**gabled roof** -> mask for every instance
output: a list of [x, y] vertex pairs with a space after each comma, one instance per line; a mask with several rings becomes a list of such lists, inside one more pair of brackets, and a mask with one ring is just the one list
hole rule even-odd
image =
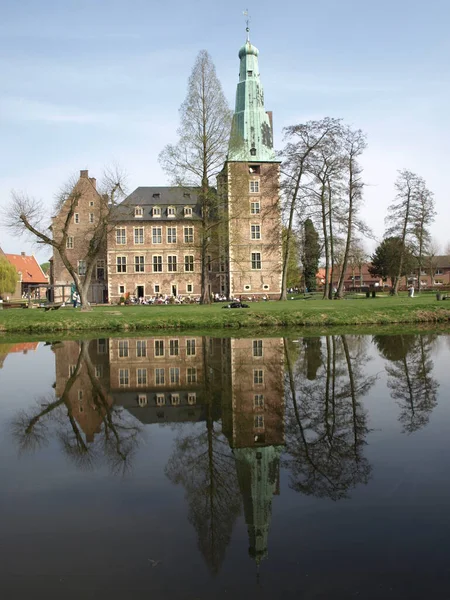
[[23, 254], [5, 254], [7, 259], [16, 269], [22, 276], [22, 282], [27, 283], [38, 284], [40, 283], [47, 284], [49, 279], [46, 277], [34, 256], [27, 256]]
[[[199, 188], [167, 187], [138, 187], [121, 203], [113, 210], [113, 221], [131, 220], [140, 221], [157, 221], [179, 219], [184, 218], [184, 206], [192, 207], [192, 219], [197, 219], [201, 218], [199, 199], [198, 195]], [[134, 210], [137, 207], [143, 207], [143, 216], [135, 219]], [[152, 213], [153, 207], [161, 207], [161, 217], [154, 217]], [[167, 210], [168, 207], [175, 207], [175, 217], [168, 217]]]

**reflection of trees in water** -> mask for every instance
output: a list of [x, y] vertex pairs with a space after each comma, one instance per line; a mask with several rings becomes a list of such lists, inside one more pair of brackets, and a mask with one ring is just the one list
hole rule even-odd
[[[322, 344], [309, 344], [309, 340], [305, 340], [304, 353], [297, 362], [293, 362], [289, 343], [285, 339], [286, 378], [285, 383], [286, 405], [286, 453], [283, 465], [290, 470], [290, 484], [292, 488], [305, 494], [336, 499], [346, 497], [348, 490], [360, 483], [367, 483], [372, 469], [362, 453], [367, 431], [367, 416], [360, 401], [374, 383], [376, 377], [364, 375], [364, 367], [367, 361], [367, 341], [361, 336], [326, 336]], [[312, 378], [316, 373], [318, 378]]]
[[187, 435], [181, 435], [176, 439], [174, 449], [166, 467], [166, 474], [171, 482], [184, 486], [188, 507], [188, 518], [197, 532], [199, 548], [211, 572], [217, 574], [224, 558], [231, 536], [233, 525], [241, 510], [241, 502], [234, 458], [226, 438], [219, 430], [219, 426], [214, 420], [214, 402], [221, 400], [215, 397], [209, 377], [211, 365], [206, 362], [206, 343], [203, 347], [205, 397], [207, 401], [206, 410], [206, 422], [198, 425], [193, 432]]
[[[113, 472], [125, 472], [130, 466], [139, 441], [140, 426], [130, 420], [126, 412], [120, 407], [112, 406], [107, 392], [96, 377], [95, 370], [89, 351], [89, 345], [96, 342], [81, 341], [77, 343], [79, 348], [76, 364], [59, 397], [50, 394], [39, 399], [34, 409], [21, 411], [15, 418], [12, 425], [13, 433], [21, 451], [34, 451], [46, 445], [53, 435], [57, 437], [65, 454], [80, 468], [91, 468], [96, 464], [104, 460]], [[88, 441], [79, 423], [73, 393], [74, 384], [79, 380], [82, 372], [87, 374], [87, 379], [84, 383], [91, 389], [85, 389], [83, 404], [91, 410], [99, 424], [99, 431], [92, 441]], [[76, 342], [65, 342], [71, 344]]]
[[388, 386], [391, 391], [391, 396], [397, 403], [400, 408], [399, 420], [403, 427], [403, 432], [412, 433], [427, 425], [431, 414], [437, 403], [437, 390], [439, 385], [432, 375], [434, 365], [430, 355], [437, 338], [436, 333], [426, 335], [416, 335], [374, 336], [374, 341], [382, 355], [391, 363], [386, 366], [388, 378]]
[[173, 483], [180, 484], [184, 487], [189, 508], [189, 520], [197, 531], [199, 548], [213, 574], [217, 574], [224, 558], [226, 549], [230, 540], [233, 525], [241, 509], [241, 502], [234, 458], [226, 439], [215, 427], [214, 420], [207, 418], [205, 430], [177, 438], [174, 451], [166, 467], [166, 474]]

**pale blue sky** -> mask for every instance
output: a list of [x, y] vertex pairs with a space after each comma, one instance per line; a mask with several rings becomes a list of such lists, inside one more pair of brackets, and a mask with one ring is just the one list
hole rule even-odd
[[[156, 159], [165, 144], [176, 140], [178, 109], [186, 94], [186, 83], [198, 51], [206, 48], [213, 58], [227, 98], [233, 106], [239, 66], [237, 51], [245, 40], [244, 8], [248, 7], [252, 17], [251, 40], [260, 49], [260, 66], [267, 110], [273, 110], [276, 148], [282, 148], [282, 127], [314, 118], [339, 117], [367, 132], [369, 145], [363, 161], [368, 184], [364, 216], [380, 238], [383, 233], [386, 208], [393, 195], [396, 169], [408, 168], [421, 174], [435, 193], [438, 215], [432, 234], [443, 245], [450, 241], [447, 160], [450, 155], [450, 122], [449, 115], [450, 1], [430, 0], [426, 3], [415, 0], [317, 0], [313, 2], [231, 1], [214, 3], [203, 0], [160, 2], [148, 0], [0, 0], [0, 207], [7, 203], [12, 188], [43, 198], [50, 208], [58, 188], [73, 173], [86, 168], [99, 179], [104, 165], [117, 161], [128, 171], [130, 192], [139, 185], [167, 185], [167, 180]], [[0, 230], [0, 244], [6, 252], [32, 251], [31, 245]]]

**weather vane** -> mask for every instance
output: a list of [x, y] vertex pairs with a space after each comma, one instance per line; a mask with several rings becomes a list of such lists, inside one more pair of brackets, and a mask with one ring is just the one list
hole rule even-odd
[[244, 17], [246, 17], [245, 23], [246, 22], [247, 41], [249, 42], [250, 23], [250, 19], [248, 9], [246, 9], [243, 13]]

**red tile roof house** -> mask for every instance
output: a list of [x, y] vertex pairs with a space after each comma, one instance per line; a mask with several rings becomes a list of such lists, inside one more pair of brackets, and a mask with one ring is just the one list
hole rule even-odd
[[49, 282], [48, 278], [42, 270], [39, 264], [34, 256], [28, 256], [23, 252], [20, 254], [5, 254], [7, 259], [16, 269], [18, 273], [18, 279], [15, 292], [11, 295], [11, 299], [20, 299], [28, 296], [30, 290], [32, 298], [46, 298], [46, 287], [39, 287], [39, 284], [46, 286]]

